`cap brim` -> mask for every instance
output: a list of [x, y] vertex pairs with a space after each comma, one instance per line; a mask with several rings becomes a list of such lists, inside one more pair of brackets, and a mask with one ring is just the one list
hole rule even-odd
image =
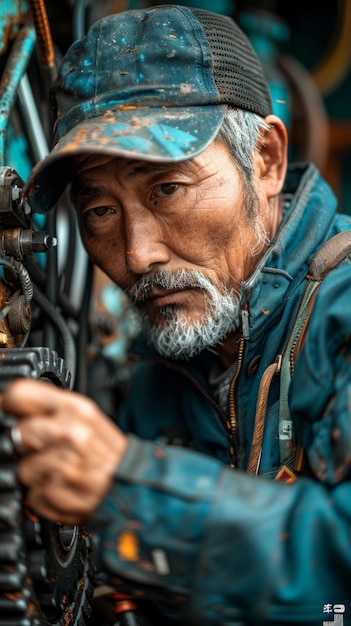
[[56, 203], [72, 177], [72, 158], [78, 154], [86, 153], [107, 154], [129, 158], [140, 158], [147, 161], [163, 162], [182, 161], [193, 157], [200, 153], [212, 142], [218, 131], [224, 115], [224, 108], [216, 105], [182, 108], [166, 108], [162, 109], [127, 107], [120, 108], [116, 111], [108, 111], [103, 116], [88, 118], [70, 130], [60, 139], [46, 158], [34, 168], [25, 189], [34, 210], [40, 213], [45, 213]]

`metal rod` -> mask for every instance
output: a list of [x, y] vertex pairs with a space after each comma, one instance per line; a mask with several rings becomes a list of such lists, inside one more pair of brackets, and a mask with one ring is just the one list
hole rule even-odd
[[55, 58], [54, 49], [49, 22], [46, 9], [45, 2], [44, 0], [29, 0], [29, 3], [37, 37], [37, 47], [39, 60], [43, 68], [50, 71], [50, 82], [55, 78]]
[[22, 77], [25, 72], [31, 56], [36, 40], [35, 30], [30, 26], [25, 26], [20, 30], [15, 39], [2, 75], [0, 85], [0, 100], [1, 104], [0, 111], [0, 166], [5, 166], [6, 135], [9, 119], [12, 108], [16, 100], [18, 87]]
[[28, 135], [30, 144], [33, 151], [33, 156], [36, 161], [41, 161], [48, 153], [48, 146], [44, 131], [41, 123], [36, 104], [27, 74], [24, 74], [21, 79], [18, 88], [18, 95], [19, 103]]

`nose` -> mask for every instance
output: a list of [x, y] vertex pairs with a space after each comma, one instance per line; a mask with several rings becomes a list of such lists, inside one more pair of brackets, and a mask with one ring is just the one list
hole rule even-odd
[[168, 247], [164, 240], [163, 232], [155, 217], [149, 212], [145, 210], [135, 210], [126, 218], [125, 225], [125, 233], [126, 237], [125, 242], [126, 247], [125, 249], [126, 265], [129, 271], [135, 274], [142, 274], [147, 273], [153, 269], [155, 265], [159, 265], [167, 263], [170, 259], [170, 252]]

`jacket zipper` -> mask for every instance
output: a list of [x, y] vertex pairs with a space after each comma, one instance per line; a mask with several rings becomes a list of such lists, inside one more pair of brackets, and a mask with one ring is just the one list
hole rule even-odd
[[226, 422], [228, 431], [229, 443], [230, 467], [234, 469], [237, 467], [237, 459], [239, 447], [239, 442], [237, 418], [236, 404], [235, 397], [236, 385], [241, 369], [243, 358], [244, 345], [245, 341], [242, 335], [240, 339], [238, 352], [237, 367], [229, 388], [229, 422], [227, 419]]
[[[190, 380], [198, 390], [214, 408], [220, 417], [224, 429], [228, 432], [228, 421], [227, 416], [220, 406], [201, 384], [194, 375], [189, 372], [186, 368], [169, 362], [161, 357], [154, 356], [150, 357], [137, 357], [134, 355], [130, 355], [130, 359], [134, 361], [141, 360], [145, 360], [163, 363], [167, 367], [179, 372]], [[235, 442], [230, 440], [230, 467], [237, 467], [231, 464], [236, 457], [236, 447]], [[230, 430], [229, 435], [230, 437]]]

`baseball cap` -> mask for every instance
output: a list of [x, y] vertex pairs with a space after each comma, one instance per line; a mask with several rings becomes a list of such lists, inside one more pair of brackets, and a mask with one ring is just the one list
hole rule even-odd
[[202, 152], [216, 136], [225, 112], [225, 105], [250, 111], [264, 117], [272, 111], [268, 85], [260, 62], [248, 38], [232, 18], [215, 12], [179, 5], [159, 5], [140, 10], [130, 10], [107, 16], [94, 23], [82, 39], [73, 43], [62, 60], [58, 74], [51, 91], [57, 114], [54, 130], [53, 146], [49, 155], [34, 168], [27, 184], [28, 195], [35, 212], [46, 212], [55, 204], [72, 176], [72, 160], [75, 155], [85, 153], [102, 153], [157, 162], [186, 160]]

